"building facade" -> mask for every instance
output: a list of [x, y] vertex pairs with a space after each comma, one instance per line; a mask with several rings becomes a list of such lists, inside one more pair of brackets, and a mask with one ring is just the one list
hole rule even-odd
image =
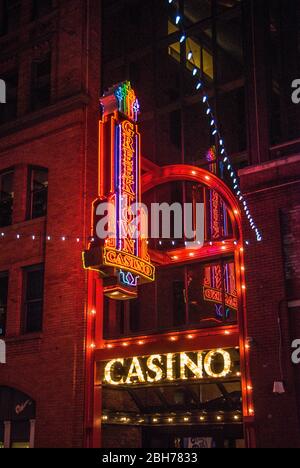
[[6, 446], [67, 447], [82, 447], [84, 438], [86, 302], [87, 288], [81, 257], [89, 230], [91, 206], [97, 186], [94, 167], [97, 162], [98, 136], [97, 132], [98, 100], [100, 89], [100, 23], [99, 2], [10, 2], [1, 2], [1, 76], [7, 84], [7, 105], [1, 105], [1, 155], [0, 159], [1, 199], [1, 253], [0, 257], [1, 299], [1, 337], [5, 339], [7, 351], [7, 364], [0, 367], [1, 433], [1, 444]]
[[[0, 334], [7, 346], [7, 363], [0, 366], [0, 442], [1, 446], [139, 448], [238, 447], [300, 447], [299, 367], [291, 363], [291, 342], [299, 337], [299, 170], [299, 106], [292, 101], [292, 82], [299, 77], [299, 6], [296, 0], [230, 1], [216, 0], [142, 1], [130, 0], [102, 1], [88, 0], [37, 2], [27, 1], [1, 2], [0, 77], [7, 83], [7, 104], [1, 105], [0, 148]], [[116, 166], [108, 173], [110, 158], [119, 162], [123, 151], [116, 152], [117, 133], [100, 130], [110, 112], [119, 118], [118, 123], [132, 119], [126, 108], [111, 110], [102, 96], [114, 85], [130, 81], [141, 105], [137, 126], [141, 135], [140, 168], [136, 176], [144, 203], [204, 203], [205, 213], [204, 247], [186, 249], [186, 238], [171, 231], [168, 240], [162, 235], [148, 241], [149, 260], [156, 270], [155, 281], [136, 286], [128, 276], [120, 278], [118, 267], [103, 272], [103, 259], [82, 265], [82, 253], [105, 248], [95, 241], [94, 200], [112, 195], [107, 178], [116, 176]], [[258, 243], [234, 189], [210, 116], [217, 122], [233, 165], [239, 172], [241, 187], [263, 239]], [[196, 87], [199, 76], [206, 94]]]

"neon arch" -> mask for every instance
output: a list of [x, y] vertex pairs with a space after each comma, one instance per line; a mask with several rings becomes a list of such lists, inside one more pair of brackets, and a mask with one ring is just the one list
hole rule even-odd
[[[231, 253], [234, 257], [234, 261], [236, 266], [236, 276], [238, 297], [239, 301], [238, 316], [238, 330], [240, 349], [242, 376], [241, 374], [243, 401], [243, 413], [245, 418], [253, 418], [254, 414], [252, 392], [249, 385], [251, 381], [251, 376], [247, 354], [249, 352], [246, 344], [248, 335], [247, 330], [246, 288], [245, 273], [243, 233], [242, 228], [242, 214], [237, 200], [227, 185], [215, 175], [204, 169], [189, 165], [171, 165], [162, 167], [151, 165], [151, 169], [142, 176], [142, 193], [144, 194], [153, 189], [159, 186], [170, 182], [179, 181], [188, 181], [197, 182], [203, 185], [209, 189], [214, 190], [220, 195], [227, 206], [229, 215], [232, 223], [234, 239], [237, 242], [230, 247], [226, 253], [222, 248], [222, 242], [217, 243], [217, 247], [213, 248], [204, 246], [198, 249], [199, 255], [195, 255], [192, 260], [185, 248], [172, 251], [173, 255], [178, 255], [178, 260], [168, 263], [188, 263], [188, 262]], [[151, 251], [150, 255], [153, 261], [166, 265], [168, 255], [164, 255], [159, 254], [155, 251]]]
[[[238, 242], [240, 248], [243, 244], [242, 221], [241, 211], [238, 203], [234, 195], [226, 184], [215, 175], [205, 169], [189, 165], [171, 165], [162, 167], [157, 166], [142, 176], [142, 193], [144, 194], [157, 187], [170, 182], [181, 181], [190, 181], [199, 183], [209, 189], [217, 192], [226, 204], [233, 229], [233, 239]], [[196, 249], [196, 258], [204, 258], [208, 256], [214, 256], [225, 253], [222, 242], [215, 242], [213, 247], [206, 246]], [[172, 249], [173, 259], [176, 259], [176, 253], [180, 254], [180, 262], [190, 260], [187, 249]], [[238, 248], [235, 244], [227, 247], [227, 252], [233, 252]], [[167, 259], [168, 255], [164, 256], [160, 255], [163, 264], [168, 263]], [[152, 256], [156, 257], [156, 253], [152, 251]], [[156, 260], [159, 261], [157, 256]]]

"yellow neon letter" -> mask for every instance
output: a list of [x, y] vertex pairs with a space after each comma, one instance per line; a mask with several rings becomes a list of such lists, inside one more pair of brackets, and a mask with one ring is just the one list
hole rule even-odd
[[124, 366], [124, 359], [116, 359], [107, 363], [104, 373], [104, 381], [112, 385], [118, 385], [122, 383], [124, 383], [124, 377], [122, 378], [118, 381], [114, 380], [112, 376], [113, 372], [113, 369], [116, 364], [119, 363], [123, 366]]
[[163, 376], [163, 371], [161, 367], [154, 363], [154, 359], [158, 361], [161, 366], [162, 362], [162, 358], [161, 355], [154, 355], [149, 357], [147, 361], [147, 365], [148, 369], [154, 373], [155, 373], [155, 378], [151, 378], [148, 374], [147, 380], [149, 383], [158, 382], [162, 380]]
[[[218, 350], [213, 350], [208, 353], [205, 357], [204, 362], [204, 368], [207, 375], [214, 378], [223, 378], [227, 376], [231, 371], [232, 362], [230, 354], [226, 351], [222, 349], [216, 349]], [[224, 366], [223, 371], [217, 374], [212, 369], [212, 362], [214, 358], [218, 354], [222, 356], [224, 361]]]
[[188, 357], [186, 353], [181, 353], [180, 356], [180, 378], [183, 380], [187, 380], [186, 372], [186, 368], [190, 370], [195, 376], [196, 379], [202, 379], [203, 377], [202, 365], [203, 363], [202, 353], [200, 352], [198, 353], [197, 354], [197, 365]]
[[145, 379], [140, 365], [139, 359], [136, 357], [134, 357], [131, 364], [126, 381], [126, 385], [127, 384], [135, 383], [132, 380], [132, 378], [137, 378], [140, 384], [141, 383], [145, 383]]

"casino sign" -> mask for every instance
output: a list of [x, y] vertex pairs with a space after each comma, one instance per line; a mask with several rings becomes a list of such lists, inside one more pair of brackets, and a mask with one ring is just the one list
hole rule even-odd
[[114, 359], [106, 363], [102, 363], [102, 382], [107, 385], [120, 386], [145, 385], [165, 382], [168, 383], [179, 381], [204, 380], [215, 380], [236, 377], [240, 373], [239, 363], [240, 361], [238, 349], [214, 349], [212, 350], [149, 355], [149, 356]]
[[[141, 202], [141, 141], [137, 123], [139, 104], [135, 94], [129, 82], [125, 82], [110, 89], [100, 100], [102, 115], [99, 128], [100, 149], [99, 154], [99, 194], [97, 199], [94, 203], [93, 239], [88, 250], [83, 253], [83, 262], [85, 268], [99, 271], [104, 281], [104, 295], [117, 300], [126, 300], [136, 298], [138, 285], [147, 282], [153, 282], [155, 278], [155, 269], [150, 260], [147, 245], [147, 238], [142, 234], [134, 235], [134, 223], [136, 219], [132, 210], [132, 206]], [[108, 221], [109, 233], [106, 239], [99, 239], [97, 235], [97, 225], [101, 219], [98, 214], [98, 208], [101, 203], [109, 203], [113, 208]], [[138, 232], [143, 230], [135, 226]]]

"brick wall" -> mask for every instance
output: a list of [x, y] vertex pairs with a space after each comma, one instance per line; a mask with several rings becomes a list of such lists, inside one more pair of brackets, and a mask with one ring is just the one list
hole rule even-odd
[[[297, 215], [300, 197], [299, 177], [300, 173], [300, 156], [285, 160], [281, 160], [241, 171], [241, 177], [244, 192], [248, 193], [249, 204], [259, 227], [263, 234], [263, 242], [256, 243], [251, 233], [246, 233], [251, 241], [246, 257], [247, 279], [247, 306], [249, 335], [254, 341], [251, 348], [250, 361], [253, 381], [256, 418], [256, 433], [258, 445], [264, 447], [300, 447], [300, 422], [296, 396], [300, 389], [295, 378], [295, 372], [300, 374], [300, 368], [295, 368], [291, 362], [291, 345], [293, 337], [293, 326], [287, 304], [289, 299], [285, 272], [288, 265], [293, 264], [293, 271], [298, 271], [300, 258], [292, 254], [297, 247], [297, 232], [299, 232], [300, 220]], [[286, 394], [279, 396], [273, 394], [273, 383], [284, 379]], [[292, 222], [286, 223], [284, 230], [282, 224], [282, 213], [287, 213]], [[294, 239], [288, 250], [288, 264], [285, 261], [287, 251], [284, 247], [284, 241]], [[282, 346], [280, 346], [280, 327], [282, 336]]]

